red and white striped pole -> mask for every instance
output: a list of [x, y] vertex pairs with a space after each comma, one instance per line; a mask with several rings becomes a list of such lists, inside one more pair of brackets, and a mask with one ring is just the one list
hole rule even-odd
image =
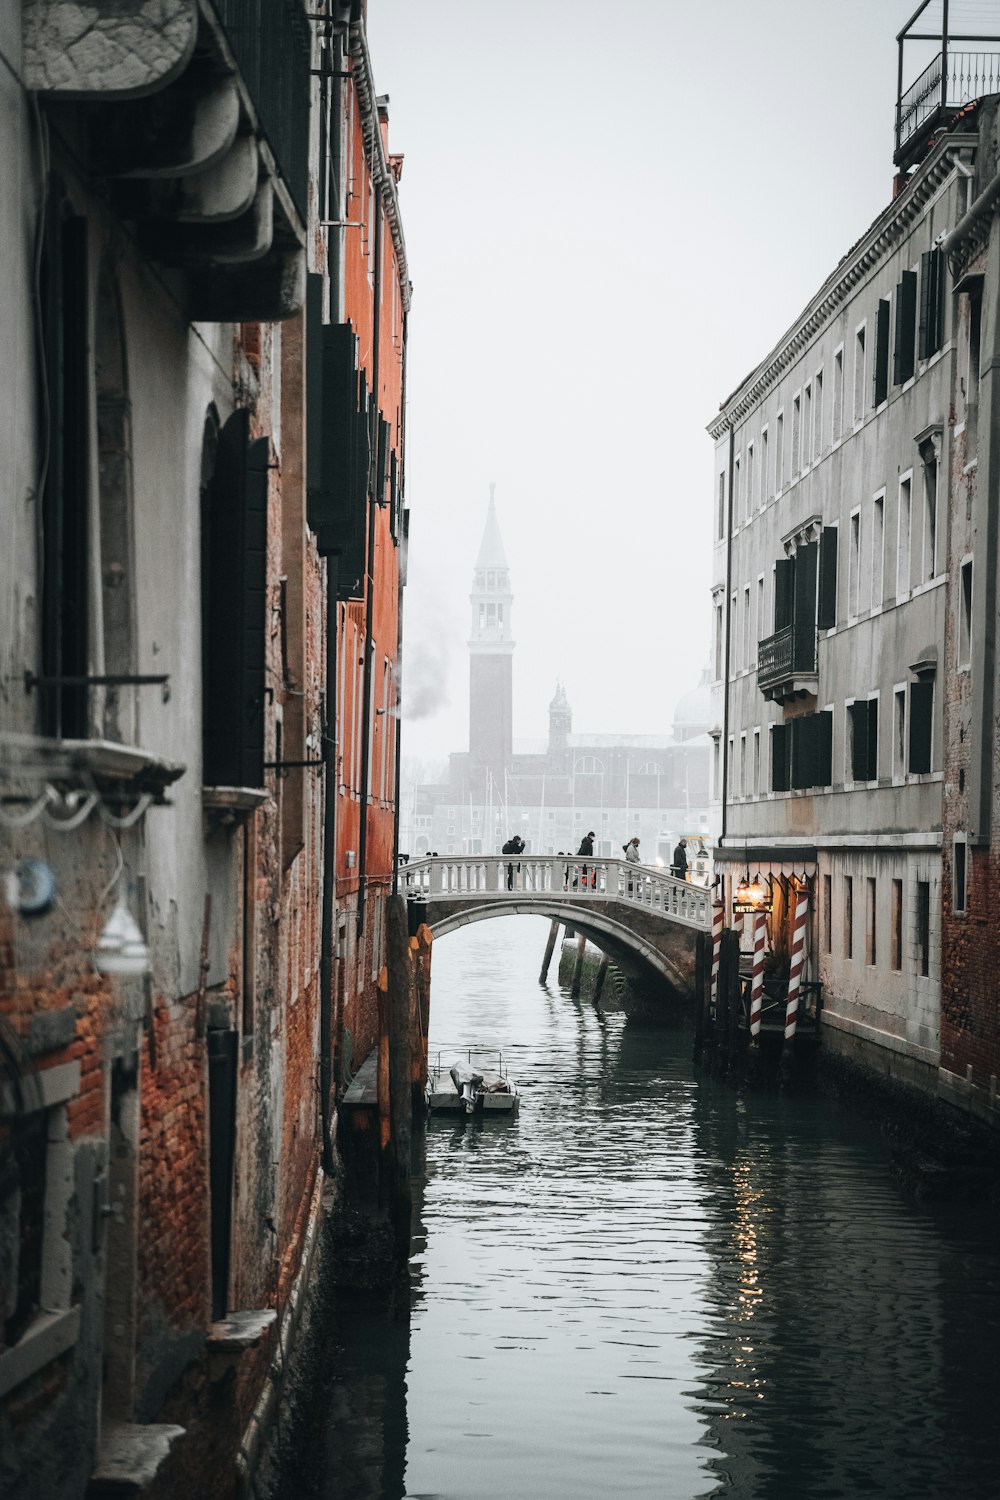
[[750, 1003], [750, 1033], [753, 1038], [758, 1037], [761, 1027], [765, 947], [766, 943], [766, 914], [758, 911], [754, 918], [754, 943]]
[[795, 912], [791, 950], [784, 1036], [786, 1041], [793, 1039], [796, 1031], [802, 971], [805, 957], [806, 933], [810, 899], [808, 887], [800, 884], [796, 892]]
[[724, 903], [716, 900], [713, 905], [711, 982], [711, 1003], [714, 1009], [717, 1000], [721, 945], [724, 922]]

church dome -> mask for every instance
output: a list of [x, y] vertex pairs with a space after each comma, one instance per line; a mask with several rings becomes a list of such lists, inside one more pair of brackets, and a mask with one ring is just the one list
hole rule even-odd
[[710, 670], [707, 666], [703, 669], [697, 686], [680, 698], [675, 709], [673, 725], [674, 738], [678, 741], [688, 740], [706, 734], [711, 725], [711, 701]]

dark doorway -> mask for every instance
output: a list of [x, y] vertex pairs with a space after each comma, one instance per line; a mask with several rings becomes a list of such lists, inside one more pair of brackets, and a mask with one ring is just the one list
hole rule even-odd
[[233, 1030], [209, 1030], [207, 1035], [209, 1074], [209, 1165], [211, 1213], [212, 1318], [217, 1321], [227, 1312], [232, 1208], [232, 1183], [235, 1148], [237, 1031]]

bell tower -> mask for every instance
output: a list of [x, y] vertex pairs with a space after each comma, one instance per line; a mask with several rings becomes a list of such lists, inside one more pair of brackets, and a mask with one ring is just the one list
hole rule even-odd
[[503, 787], [504, 772], [510, 768], [512, 757], [512, 656], [515, 644], [512, 635], [512, 599], [508, 565], [497, 520], [495, 504], [495, 485], [491, 483], [489, 507], [473, 576], [469, 646], [470, 658], [470, 769], [473, 783], [484, 791], [489, 774]]

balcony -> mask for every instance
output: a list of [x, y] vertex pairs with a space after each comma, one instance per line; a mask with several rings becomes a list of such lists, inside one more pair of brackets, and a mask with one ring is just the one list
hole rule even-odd
[[806, 696], [815, 696], [817, 689], [817, 629], [814, 623], [788, 625], [758, 643], [757, 684], [767, 701], [783, 702]]
[[[897, 35], [898, 71], [894, 162], [904, 172], [919, 160], [933, 131], [947, 121], [948, 114], [977, 99], [1000, 91], [1000, 17], [990, 14], [991, 6], [955, 7], [949, 24], [949, 7], [938, 0], [924, 0]], [[912, 64], [923, 67], [918, 76], [904, 88], [904, 77], [912, 75]], [[953, 50], [952, 44], [984, 44], [976, 50]], [[958, 10], [967, 11], [960, 19]]]

